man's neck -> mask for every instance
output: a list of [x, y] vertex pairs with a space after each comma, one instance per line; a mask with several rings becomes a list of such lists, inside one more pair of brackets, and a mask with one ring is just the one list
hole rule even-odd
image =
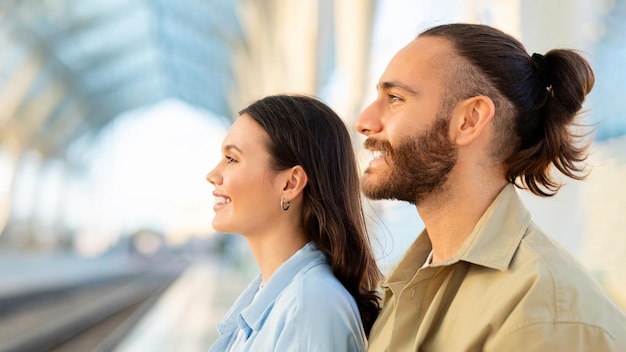
[[476, 187], [476, 185], [461, 185], [451, 188], [444, 192], [421, 202], [417, 205], [417, 210], [425, 225], [433, 248], [433, 254], [432, 263], [441, 262], [453, 258], [469, 236], [484, 213], [507, 183], [504, 179], [502, 182], [495, 182], [482, 187]]

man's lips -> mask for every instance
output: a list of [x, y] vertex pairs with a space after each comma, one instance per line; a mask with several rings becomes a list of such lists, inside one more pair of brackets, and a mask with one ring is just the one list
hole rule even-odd
[[373, 159], [379, 159], [384, 158], [389, 155], [388, 154], [386, 151], [376, 150], [370, 150], [370, 151], [372, 154]]
[[391, 155], [391, 151], [392, 149], [389, 143], [385, 141], [380, 141], [369, 138], [364, 142], [364, 148], [372, 153], [372, 159], [368, 165], [372, 166], [378, 161], [384, 161], [384, 159]]

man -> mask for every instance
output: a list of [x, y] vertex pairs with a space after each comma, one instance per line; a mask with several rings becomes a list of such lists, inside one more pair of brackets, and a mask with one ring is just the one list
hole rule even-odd
[[575, 259], [536, 226], [519, 198], [515, 187], [524, 188], [540, 196], [554, 195], [561, 186], [550, 173], [554, 166], [564, 175], [577, 179], [584, 179], [586, 148], [571, 130], [585, 97], [593, 86], [594, 76], [589, 64], [579, 55], [569, 50], [553, 50], [544, 55], [528, 55], [521, 43], [498, 30], [484, 25], [452, 24], [432, 28], [424, 32], [395, 55], [377, 84], [378, 97], [357, 119], [356, 130], [368, 137], [364, 144], [374, 155], [363, 176], [362, 189], [371, 199], [396, 199], [414, 203], [426, 227], [383, 284], [383, 309], [371, 332], [369, 351], [626, 351], [626, 315], [605, 293]]

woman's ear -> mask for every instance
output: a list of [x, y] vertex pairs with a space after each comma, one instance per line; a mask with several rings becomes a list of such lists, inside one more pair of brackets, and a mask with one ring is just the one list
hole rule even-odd
[[283, 172], [287, 173], [285, 176], [286, 181], [283, 187], [283, 196], [285, 197], [285, 201], [290, 201], [297, 197], [300, 193], [301, 194], [304, 188], [308, 183], [308, 177], [302, 166], [297, 165]]
[[450, 125], [452, 141], [459, 145], [467, 145], [479, 138], [487, 125], [492, 121], [495, 114], [495, 106], [491, 98], [484, 96], [475, 96], [462, 101], [455, 107]]

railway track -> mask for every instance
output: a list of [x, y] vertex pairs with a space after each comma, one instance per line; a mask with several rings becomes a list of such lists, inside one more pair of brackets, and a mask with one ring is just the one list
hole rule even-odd
[[91, 351], [111, 351], [181, 272], [176, 270], [145, 272], [91, 280], [71, 285], [24, 293], [15, 296], [0, 298], [0, 352], [27, 352], [52, 351], [56, 352]]

